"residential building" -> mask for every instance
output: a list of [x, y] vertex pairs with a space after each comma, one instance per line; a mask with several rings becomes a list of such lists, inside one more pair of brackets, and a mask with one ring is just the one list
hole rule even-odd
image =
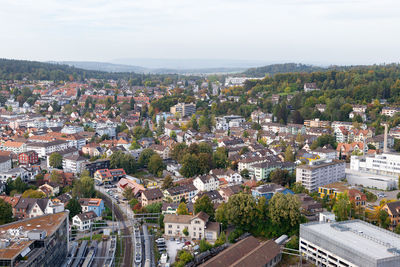
[[295, 194], [291, 190], [280, 185], [272, 183], [266, 183], [268, 184], [264, 184], [252, 189], [251, 192], [252, 192], [252, 196], [255, 198], [265, 197], [267, 202], [268, 201], [277, 193], [288, 194]]
[[144, 186], [136, 182], [136, 181], [125, 178], [121, 178], [118, 183], [117, 186], [117, 187], [120, 192], [122, 192], [128, 188], [130, 188], [135, 196], [144, 191], [146, 191], [145, 190]]
[[0, 145], [0, 149], [6, 151], [10, 151], [15, 153], [16, 154], [21, 153], [27, 151], [27, 147], [26, 143], [22, 142], [11, 141], [9, 140], [4, 143]]
[[178, 103], [170, 108], [170, 113], [174, 114], [179, 114], [179, 115], [181, 118], [195, 114], [196, 110], [196, 105], [193, 103], [185, 104], [187, 103]]
[[187, 238], [198, 240], [204, 239], [214, 241], [218, 238], [220, 230], [220, 226], [218, 222], [209, 222], [209, 216], [204, 212], [200, 212], [195, 215], [187, 215], [165, 214], [164, 217], [164, 225], [165, 229], [164, 234], [167, 237], [185, 237], [187, 236], [183, 233], [185, 229], [189, 232]]
[[96, 198], [82, 198], [78, 200], [82, 208], [82, 212], [94, 211], [98, 217], [102, 216], [102, 214], [105, 209], [104, 202], [102, 199]]
[[396, 113], [400, 112], [400, 108], [398, 107], [383, 107], [383, 108], [381, 112], [382, 115], [387, 115], [385, 116], [393, 117]]
[[289, 170], [287, 171], [292, 172], [295, 170], [296, 166], [294, 163], [290, 162], [261, 162], [263, 163], [258, 163], [251, 166], [252, 170], [253, 168], [254, 177], [257, 181], [266, 180], [269, 176], [271, 172], [277, 169]]
[[228, 201], [230, 197], [243, 191], [243, 189], [241, 185], [231, 185], [233, 186], [229, 186], [222, 188], [220, 188], [219, 192], [221, 196], [222, 197], [224, 202], [226, 202]]
[[118, 181], [122, 178], [125, 178], [126, 176], [124, 169], [98, 169], [94, 174], [94, 178], [97, 182], [102, 183], [109, 183], [113, 182]]
[[335, 182], [339, 181], [345, 178], [345, 162], [337, 160], [315, 160], [317, 161], [312, 161], [307, 165], [301, 165], [297, 167], [296, 172], [296, 182], [300, 182], [306, 189], [312, 192], [318, 189], [318, 187]]
[[230, 246], [218, 254], [199, 266], [202, 267], [221, 267], [225, 266], [236, 267], [248, 266], [255, 267], [272, 267], [276, 266], [281, 261], [282, 255], [280, 246], [272, 240], [265, 241], [261, 241], [252, 236], [249, 236]]
[[163, 201], [164, 196], [162, 191], [158, 188], [154, 188], [152, 189], [148, 189], [142, 192], [141, 197], [141, 203], [143, 207], [144, 207], [150, 204], [158, 203], [162, 203]]
[[219, 186], [219, 180], [218, 178], [211, 175], [202, 175], [197, 177], [193, 180], [193, 184], [197, 189], [199, 191], [208, 191], [217, 190]]
[[308, 261], [317, 266], [333, 266], [346, 267], [350, 266], [371, 267], [398, 266], [400, 261], [400, 253], [398, 252], [400, 247], [400, 236], [389, 231], [360, 220], [349, 220], [351, 221], [333, 222], [313, 222], [300, 225], [300, 241], [299, 243], [300, 251]]
[[84, 163], [82, 167], [84, 168], [81, 170], [88, 170], [91, 176], [93, 176], [96, 171], [100, 169], [108, 169], [110, 166], [110, 160], [108, 159], [98, 159], [98, 160], [91, 162]]
[[43, 192], [46, 196], [47, 197], [52, 197], [59, 194], [60, 190], [60, 189], [59, 185], [51, 182], [46, 182], [46, 183], [40, 186], [39, 185], [38, 191], [39, 191]]
[[62, 166], [63, 164], [63, 170], [66, 172], [70, 172], [75, 174], [79, 174], [82, 172], [83, 168], [83, 164], [88, 161], [87, 158], [83, 157], [79, 155], [70, 155], [72, 156], [67, 156], [63, 157]]
[[173, 203], [163, 202], [162, 205], [162, 214], [176, 214], [177, 209], [179, 205], [179, 203]]
[[307, 194], [301, 193], [303, 194], [296, 194], [300, 202], [300, 210], [302, 215], [303, 215], [310, 221], [318, 220], [318, 217], [319, 213], [323, 211], [323, 207], [322, 204], [316, 201], [310, 196]]
[[38, 154], [34, 151], [25, 151], [27, 152], [23, 152], [19, 154], [18, 155], [18, 161], [20, 165], [29, 165], [36, 164], [39, 162], [39, 158]]
[[12, 161], [10, 157], [8, 156], [0, 156], [0, 173], [2, 172], [6, 172], [12, 169]]
[[317, 86], [315, 82], [311, 83], [305, 83], [304, 86], [304, 92], [309, 92], [313, 91], [320, 90]]
[[93, 211], [88, 211], [75, 215], [72, 219], [72, 226], [74, 226], [80, 231], [85, 231], [90, 230], [93, 226], [94, 222], [101, 219], [101, 217], [97, 216], [97, 214]]
[[396, 201], [394, 202], [390, 202], [385, 204], [382, 208], [384, 210], [388, 213], [390, 221], [390, 229], [393, 230], [400, 224], [400, 201]]
[[304, 124], [306, 127], [319, 128], [323, 128], [331, 126], [329, 121], [322, 121], [317, 118], [313, 120], [306, 120], [305, 119]]
[[38, 155], [39, 157], [44, 158], [48, 155], [52, 154], [50, 153], [61, 151], [69, 148], [70, 146], [68, 142], [66, 141], [58, 140], [54, 140], [56, 141], [46, 142], [32, 142], [27, 144], [27, 150], [30, 151], [35, 151]]
[[21, 197], [18, 202], [14, 207], [13, 212], [15, 218], [20, 220], [30, 218], [41, 216], [47, 214], [52, 214], [64, 211], [64, 206], [57, 203], [53, 203], [51, 199], [43, 199], [23, 198]]
[[182, 198], [186, 199], [185, 200], [190, 202], [195, 195], [197, 194], [198, 190], [194, 185], [190, 183], [191, 184], [186, 184], [166, 189], [163, 193], [165, 199], [171, 199], [173, 203], [174, 202], [178, 202], [177, 203], [181, 202]]
[[62, 266], [68, 254], [69, 228], [68, 212], [61, 212], [59, 213], [41, 216], [11, 223], [0, 226], [0, 237], [2, 245], [0, 251], [0, 261], [2, 266], [36, 266]]

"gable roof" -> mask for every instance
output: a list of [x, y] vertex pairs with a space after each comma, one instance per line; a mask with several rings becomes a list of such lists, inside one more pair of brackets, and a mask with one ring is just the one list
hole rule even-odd
[[163, 198], [163, 194], [161, 190], [158, 188], [153, 188], [155, 189], [151, 189], [143, 191], [142, 193], [146, 198], [148, 200], [152, 200], [156, 199]]

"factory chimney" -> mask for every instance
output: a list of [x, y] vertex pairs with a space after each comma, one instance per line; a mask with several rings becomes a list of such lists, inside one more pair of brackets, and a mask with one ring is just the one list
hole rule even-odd
[[384, 127], [384, 144], [383, 153], [387, 153], [388, 151], [387, 144], [388, 146], [387, 142], [389, 141], [387, 140], [388, 136], [387, 138], [388, 132], [388, 126], [386, 122], [384, 125], [385, 129]]

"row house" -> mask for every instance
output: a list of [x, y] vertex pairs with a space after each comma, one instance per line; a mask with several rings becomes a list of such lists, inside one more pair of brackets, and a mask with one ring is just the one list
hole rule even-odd
[[144, 207], [151, 204], [158, 203], [162, 203], [163, 201], [164, 195], [162, 191], [158, 188], [154, 188], [152, 189], [148, 189], [142, 192], [141, 195], [141, 203], [143, 207]]
[[178, 186], [166, 189], [163, 193], [165, 199], [171, 199], [173, 203], [174, 202], [178, 202], [179, 203], [183, 199], [190, 202], [194, 196], [198, 193], [198, 189], [191, 183], [187, 183], [189, 184], [185, 184]]

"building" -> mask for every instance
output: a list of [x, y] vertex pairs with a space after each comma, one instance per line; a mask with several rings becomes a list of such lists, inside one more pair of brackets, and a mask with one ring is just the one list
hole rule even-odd
[[307, 194], [302, 193], [300, 194], [296, 194], [300, 202], [300, 210], [302, 215], [303, 215], [310, 221], [318, 220], [318, 214], [322, 212], [323, 208], [322, 204], [313, 199], [312, 197]]
[[9, 141], [7, 141], [1, 145], [0, 144], [0, 149], [6, 151], [10, 151], [15, 153], [16, 154], [21, 153], [27, 151], [27, 147], [26, 143], [22, 142], [18, 142], [7, 140]]
[[280, 169], [287, 170], [290, 172], [294, 171], [296, 166], [294, 163], [290, 162], [261, 162], [263, 163], [258, 163], [251, 166], [252, 170], [253, 168], [254, 177], [257, 181], [266, 180], [269, 176], [270, 173], [276, 169]]
[[289, 194], [294, 194], [291, 190], [280, 185], [279, 185], [272, 183], [267, 183], [269, 184], [264, 184], [252, 189], [252, 193], [253, 197], [257, 198], [261, 197], [265, 197], [267, 201], [271, 199], [276, 193]]
[[384, 210], [389, 214], [389, 218], [391, 222], [389, 227], [392, 231], [393, 230], [397, 227], [396, 226], [400, 224], [400, 201], [396, 201], [394, 202], [390, 202], [385, 204], [382, 208]]
[[2, 172], [6, 172], [12, 169], [12, 161], [10, 157], [8, 156], [0, 156], [0, 173]]
[[313, 264], [317, 266], [331, 266], [346, 267], [351, 266], [370, 267], [399, 266], [400, 258], [400, 236], [389, 231], [359, 220], [349, 220], [351, 221], [333, 222], [326, 222], [328, 223], [316, 222], [308, 223], [300, 225], [300, 243], [299, 241], [300, 252]]
[[124, 169], [98, 169], [94, 174], [94, 178], [97, 182], [102, 183], [109, 183], [113, 182], [118, 181], [122, 178], [125, 178], [126, 176]]
[[374, 174], [390, 176], [397, 177], [400, 175], [400, 154], [396, 153], [381, 153], [383, 154], [378, 154], [359, 156], [351, 156], [350, 167], [351, 170], [369, 173]]
[[393, 117], [396, 113], [400, 112], [400, 108], [396, 107], [384, 107], [381, 112], [382, 115], [387, 115], [385, 116]]
[[26, 151], [28, 152], [23, 152], [19, 154], [18, 155], [18, 161], [20, 165], [25, 165], [36, 164], [39, 162], [39, 158], [37, 153], [34, 151]]
[[218, 178], [211, 175], [202, 175], [197, 177], [193, 180], [193, 184], [197, 189], [199, 191], [208, 191], [217, 190], [219, 186], [219, 180]]
[[65, 172], [70, 172], [76, 174], [77, 174], [81, 173], [83, 168], [82, 168], [84, 163], [87, 162], [87, 158], [83, 157], [79, 155], [69, 155], [71, 156], [67, 156], [63, 157], [62, 165]]
[[345, 162], [337, 160], [315, 160], [317, 161], [312, 161], [307, 165], [301, 165], [297, 167], [296, 172], [296, 182], [300, 182], [306, 189], [312, 192], [318, 189], [318, 187], [335, 182], [339, 181], [345, 178]]
[[186, 199], [185, 200], [190, 202], [195, 195], [196, 195], [198, 191], [196, 187], [192, 184], [185, 184], [183, 185], [182, 185], [166, 189], [163, 193], [165, 198], [167, 199], [171, 199], [173, 203], [174, 202], [178, 202], [177, 203], [181, 202], [182, 198]]
[[59, 213], [32, 218], [0, 226], [0, 260], [1, 266], [30, 266], [34, 267], [45, 266], [61, 266], [66, 259], [68, 252], [69, 229], [68, 212], [61, 212]]
[[28, 143], [26, 147], [28, 151], [35, 151], [38, 155], [39, 157], [44, 158], [52, 153], [64, 150], [69, 148], [70, 146], [68, 142], [66, 141], [58, 140], [54, 140], [56, 141], [46, 142], [36, 142]]
[[187, 215], [165, 214], [164, 217], [164, 224], [165, 230], [164, 235], [167, 237], [187, 237], [184, 233], [185, 228], [188, 232], [187, 238], [191, 239], [199, 240], [204, 239], [214, 241], [218, 238], [220, 231], [220, 226], [218, 222], [209, 222], [209, 215], [204, 212], [200, 212], [196, 215]]
[[13, 211], [14, 217], [19, 220], [23, 219], [32, 218], [40, 216], [47, 214], [52, 214], [64, 211], [64, 205], [58, 203], [54, 203], [49, 199], [43, 199], [23, 198], [21, 197], [16, 205], [14, 206]]
[[104, 202], [102, 199], [94, 198], [82, 198], [78, 200], [82, 208], [82, 212], [94, 211], [98, 217], [102, 216], [102, 214], [105, 209]]
[[152, 188], [154, 189], [149, 189], [142, 192], [141, 197], [141, 202], [143, 207], [148, 205], [151, 204], [158, 203], [162, 203], [163, 201], [164, 196], [162, 192], [159, 188]]
[[91, 229], [94, 222], [101, 219], [101, 217], [97, 216], [97, 214], [93, 211], [87, 211], [89, 212], [85, 212], [75, 215], [72, 219], [72, 225], [76, 227], [79, 231], [84, 231], [89, 230]]
[[309, 92], [313, 91], [320, 90], [317, 86], [315, 82], [311, 83], [305, 83], [304, 86], [304, 92]]
[[180, 114], [178, 115], [182, 118], [183, 117], [189, 116], [196, 113], [196, 105], [193, 103], [185, 104], [187, 103], [178, 103], [170, 108], [170, 113], [175, 114]]
[[278, 244], [271, 240], [265, 241], [261, 241], [252, 236], [250, 236], [234, 244], [210, 259], [204, 263], [199, 266], [202, 267], [221, 267], [225, 266], [236, 267], [248, 266], [255, 267], [274, 267], [281, 261], [282, 255], [280, 247]]
[[106, 159], [99, 159], [93, 162], [88, 162], [83, 164], [83, 170], [88, 170], [91, 176], [93, 176], [96, 171], [100, 169], [108, 169], [110, 166], [110, 160]]

